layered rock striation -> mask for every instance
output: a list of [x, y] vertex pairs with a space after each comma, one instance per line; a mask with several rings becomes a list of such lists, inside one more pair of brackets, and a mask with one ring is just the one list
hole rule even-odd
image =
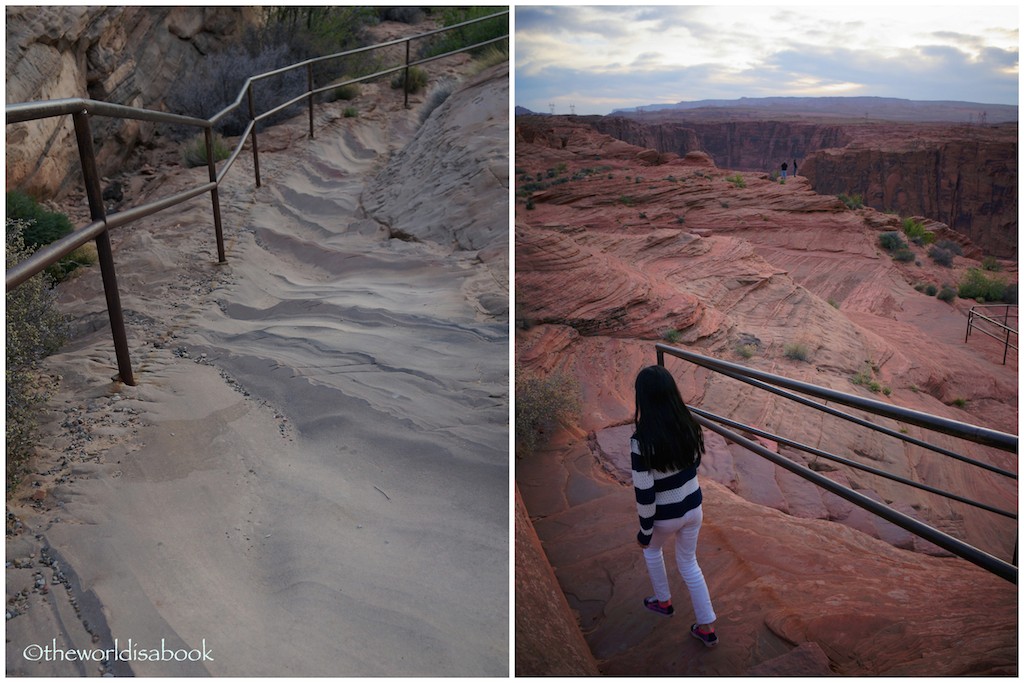
[[[1016, 432], [1016, 357], [1001, 365], [1003, 347], [988, 338], [964, 340], [966, 302], [945, 303], [914, 289], [915, 284], [953, 282], [977, 262], [981, 251], [968, 245], [949, 269], [935, 264], [914, 244], [914, 261], [897, 262], [877, 244], [880, 233], [900, 229], [900, 218], [868, 209], [851, 210], [834, 196], [816, 193], [803, 175], [779, 183], [767, 172], [724, 171], [699, 152], [682, 155], [626, 145], [578, 120], [522, 117], [517, 121], [516, 290], [516, 359], [524, 374], [568, 373], [578, 381], [583, 409], [568, 430], [558, 431], [549, 449], [517, 464], [517, 481], [544, 548], [604, 673], [738, 674], [827, 662], [824, 670], [839, 673], [932, 672], [925, 664], [930, 620], [948, 617], [928, 605], [959, 601], [954, 626], [940, 638], [998, 623], [996, 642], [962, 651], [942, 666], [948, 672], [1007, 671], [1015, 667], [1014, 586], [991, 578], [968, 564], [710, 433], [701, 476], [722, 517], [703, 551], [712, 571], [712, 589], [730, 606], [720, 615], [739, 642], [730, 662], [659, 654], [678, 651], [672, 629], [657, 629], [636, 606], [650, 587], [632, 540], [636, 530], [626, 453], [633, 412], [633, 379], [640, 368], [654, 362], [657, 341], [799, 380], [998, 430]], [[1017, 509], [1015, 481], [803, 407], [679, 360], [667, 359], [687, 401], [706, 410], [837, 455], [1010, 511]], [[1014, 553], [1015, 521], [767, 440], [768, 448], [1008, 561]], [[913, 425], [871, 418], [899, 433], [921, 438], [1015, 473], [1016, 456], [925, 432]], [[839, 577], [856, 585], [841, 612], [817, 622], [801, 605], [831, 604]], [[985, 608], [974, 611], [963, 599], [959, 577], [970, 574], [983, 585]], [[872, 631], [917, 619], [878, 649]], [[758, 516], [771, 516], [772, 544], [746, 522]], [[928, 223], [942, 235], [953, 234], [949, 227]], [[799, 629], [781, 625], [798, 614]], [[886, 569], [869, 568], [884, 554]], [[818, 569], [800, 581], [809, 562]], [[878, 570], [889, 580], [874, 582]]]
[[[226, 6], [196, 7], [162, 7], [10, 6], [6, 8], [6, 97], [8, 103], [82, 97], [139, 108], [163, 109], [163, 101], [173, 84], [188, 76], [202, 56], [239, 40], [246, 28], [259, 20], [258, 9]], [[53, 197], [79, 178], [73, 128], [67, 116], [7, 126], [7, 187], [18, 187], [37, 196]], [[92, 123], [99, 173], [113, 173], [131, 154], [137, 144], [151, 141], [156, 129], [152, 123], [96, 117]]]
[[696, 111], [681, 113], [660, 112], [647, 117], [583, 117], [579, 119], [597, 130], [637, 146], [685, 155], [686, 151], [700, 150], [708, 153], [719, 167], [750, 171], [779, 171], [783, 162], [809, 180], [813, 189], [822, 194], [860, 194], [865, 204], [880, 211], [925, 216], [945, 224], [969, 237], [972, 242], [989, 254], [1006, 258], [1016, 257], [1018, 216], [1017, 161], [1017, 124], [1009, 122], [992, 125], [935, 122], [917, 123], [889, 121], [826, 119], [810, 115], [779, 117], [777, 113], [751, 111], [740, 114], [711, 111], [703, 120]]

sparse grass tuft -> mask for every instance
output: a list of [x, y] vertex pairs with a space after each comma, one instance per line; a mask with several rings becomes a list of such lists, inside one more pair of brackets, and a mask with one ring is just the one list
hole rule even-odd
[[757, 347], [755, 344], [747, 343], [745, 344], [741, 344], [736, 347], [736, 353], [741, 357], [745, 359], [750, 359], [757, 353]]
[[[207, 151], [204, 135], [200, 135], [185, 144], [182, 153], [184, 162], [190, 168], [198, 167], [207, 165]], [[215, 162], [221, 161], [230, 157], [231, 151], [221, 136], [214, 134], [212, 142], [212, 148]]]
[[791, 360], [806, 361], [808, 360], [810, 353], [806, 345], [801, 343], [789, 343], [784, 346], [784, 353], [785, 357]]
[[419, 67], [414, 66], [408, 68], [408, 87], [406, 88], [406, 70], [399, 71], [392, 77], [391, 84], [392, 89], [398, 89], [405, 88], [408, 93], [415, 93], [419, 92], [425, 88], [429, 80], [427, 72], [423, 69]]
[[907, 218], [902, 220], [902, 229], [909, 239], [916, 244], [923, 246], [928, 245], [934, 242], [936, 238], [935, 234], [929, 231], [924, 228], [924, 223], [911, 218]]
[[745, 188], [746, 186], [745, 179], [738, 173], [731, 176], [727, 176], [725, 180], [731, 183], [738, 188]]
[[859, 194], [848, 195], [844, 194], [839, 194], [838, 198], [848, 209], [859, 209], [864, 207], [862, 196]]

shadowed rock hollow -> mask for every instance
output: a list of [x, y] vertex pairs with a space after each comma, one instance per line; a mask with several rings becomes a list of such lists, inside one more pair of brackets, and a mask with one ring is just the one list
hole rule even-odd
[[[978, 260], [957, 256], [951, 269], [935, 265], [918, 246], [910, 263], [898, 263], [877, 245], [880, 233], [899, 229], [899, 219], [870, 209], [850, 210], [835, 197], [816, 194], [802, 176], [780, 184], [765, 174], [718, 169], [704, 153], [671, 154], [632, 146], [565, 118], [517, 118], [516, 188], [531, 195], [516, 201], [516, 358], [526, 374], [570, 373], [580, 384], [583, 409], [575, 425], [556, 432], [543, 451], [517, 461], [517, 482], [538, 536], [601, 671], [608, 674], [713, 675], [765, 674], [936, 675], [1016, 672], [1016, 588], [709, 433], [701, 476], [705, 491], [705, 526], [698, 551], [719, 617], [720, 647], [707, 652], [685, 632], [692, 619], [684, 585], [675, 575], [676, 620], [656, 619], [639, 606], [651, 587], [634, 541], [636, 513], [629, 481], [627, 449], [633, 406], [632, 383], [638, 369], [655, 361], [654, 344], [668, 337], [684, 348], [793, 378], [1016, 434], [1017, 376], [1015, 353], [1004, 367], [1001, 345], [984, 336], [964, 340], [966, 302], [945, 303], [915, 290], [914, 284], [954, 282]], [[1017, 482], [862, 429], [671, 358], [667, 360], [687, 401], [716, 413], [1007, 510], [1017, 510]], [[779, 452], [1008, 561], [1013, 556], [1017, 522], [772, 444]], [[886, 425], [1016, 473], [1016, 456], [881, 419]], [[978, 251], [946, 227], [929, 221], [929, 229]], [[1006, 261], [1003, 276], [1016, 281], [1016, 263]], [[797, 344], [805, 361], [787, 350]], [[887, 393], [868, 391], [870, 380]]]

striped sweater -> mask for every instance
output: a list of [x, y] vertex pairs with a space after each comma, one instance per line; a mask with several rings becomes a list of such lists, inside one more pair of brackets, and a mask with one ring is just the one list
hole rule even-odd
[[655, 520], [677, 519], [702, 504], [702, 495], [697, 478], [697, 467], [693, 466], [680, 470], [665, 472], [648, 469], [640, 453], [639, 445], [634, 435], [631, 439], [631, 467], [640, 525], [637, 540], [643, 545], [648, 545], [651, 539]]

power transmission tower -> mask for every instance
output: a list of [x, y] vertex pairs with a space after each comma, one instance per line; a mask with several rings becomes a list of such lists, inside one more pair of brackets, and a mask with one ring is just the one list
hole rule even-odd
[[550, 114], [554, 115], [555, 113], [555, 106], [554, 102], [549, 104]]

